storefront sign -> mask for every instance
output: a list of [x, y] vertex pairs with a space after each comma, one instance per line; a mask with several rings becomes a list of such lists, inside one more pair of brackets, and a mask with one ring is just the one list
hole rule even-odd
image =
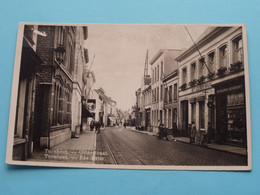
[[239, 85], [230, 87], [216, 90], [216, 92], [217, 94], [222, 93], [230, 92], [231, 91], [243, 89], [243, 85], [241, 84]]
[[192, 88], [192, 92], [195, 92], [203, 90], [209, 88], [211, 88], [211, 83], [210, 82], [208, 83], [203, 84], [199, 85], [195, 86], [197, 87]]

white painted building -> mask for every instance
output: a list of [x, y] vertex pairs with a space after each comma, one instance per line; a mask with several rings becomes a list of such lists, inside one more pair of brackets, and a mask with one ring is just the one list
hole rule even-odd
[[162, 79], [173, 71], [177, 69], [177, 63], [174, 59], [180, 54], [181, 50], [167, 49], [162, 49], [158, 51], [158, 52], [152, 59], [150, 62], [151, 68], [151, 92], [152, 96], [151, 115], [151, 124], [153, 127], [153, 131], [156, 132], [158, 131], [158, 127], [159, 123], [164, 121], [164, 119], [165, 115], [163, 98], [164, 88], [163, 84]]
[[246, 142], [246, 123], [244, 71], [243, 41], [242, 36], [242, 27], [209, 27], [195, 43], [200, 50], [201, 56], [194, 45], [189, 48], [176, 58], [179, 66], [179, 80], [180, 84], [179, 99], [179, 128], [187, 132], [188, 124], [194, 121], [198, 131], [203, 131], [208, 132], [210, 139], [222, 142], [234, 141], [244, 146]]
[[73, 75], [73, 89], [72, 100], [71, 105], [72, 103], [71, 110], [71, 131], [75, 133], [72, 134], [78, 134], [80, 133], [80, 129], [82, 118], [82, 96], [84, 96], [84, 91], [83, 74], [84, 67], [89, 60], [88, 55], [88, 51], [82, 46], [84, 46], [84, 42], [87, 38], [87, 27], [83, 27], [79, 26], [80, 27], [76, 27], [76, 32], [77, 30], [75, 41], [75, 61], [74, 59], [75, 65], [75, 69]]

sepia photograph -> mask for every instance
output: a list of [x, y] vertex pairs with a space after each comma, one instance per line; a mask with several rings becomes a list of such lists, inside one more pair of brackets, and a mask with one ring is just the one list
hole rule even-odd
[[11, 99], [6, 158], [6, 164], [21, 165], [89, 168], [135, 169], [180, 170], [252, 170], [250, 104], [246, 25], [168, 24], [66, 24], [20, 23], [18, 30]]

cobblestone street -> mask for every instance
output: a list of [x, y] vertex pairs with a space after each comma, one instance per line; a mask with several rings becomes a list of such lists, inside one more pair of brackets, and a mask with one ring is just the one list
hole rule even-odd
[[35, 151], [30, 161], [59, 162], [77, 163], [98, 164], [138, 165], [178, 165], [182, 166], [189, 165], [202, 166], [200, 165], [213, 166], [236, 166], [247, 165], [247, 157], [244, 155], [239, 155], [210, 149], [175, 141], [157, 140], [155, 136], [145, 134], [133, 131], [128, 127], [126, 129], [123, 127], [107, 127], [102, 129], [100, 134], [88, 131], [82, 133], [78, 139], [70, 139], [56, 146], [50, 150], [40, 151]]
[[[107, 150], [107, 152], [110, 156], [105, 163], [115, 163], [127, 165], [143, 165], [141, 164], [150, 165], [210, 165], [208, 166], [217, 165], [233, 166], [240, 165], [247, 165], [247, 160], [246, 156], [238, 155], [210, 149], [184, 143], [172, 141], [161, 140], [157, 140], [155, 136], [152, 136], [132, 131], [128, 128], [124, 129], [123, 127], [116, 127], [114, 128], [107, 128], [102, 131], [101, 130], [100, 141], [98, 145], [103, 144], [103, 150]], [[111, 153], [115, 157], [111, 157]]]

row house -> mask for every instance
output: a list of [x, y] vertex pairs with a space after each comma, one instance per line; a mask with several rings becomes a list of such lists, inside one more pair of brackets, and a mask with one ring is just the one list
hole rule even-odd
[[142, 91], [143, 99], [143, 114], [144, 112], [143, 116], [142, 125], [145, 129], [150, 131], [152, 130], [151, 127], [151, 105], [152, 101], [151, 103], [152, 98], [151, 89], [151, 84], [150, 84]]
[[[219, 142], [233, 142], [244, 147], [246, 143], [246, 115], [245, 92], [244, 69], [243, 43], [242, 34], [242, 27], [209, 27], [196, 42], [197, 47], [193, 45], [176, 58], [179, 68], [179, 81], [180, 85], [179, 94], [179, 128], [188, 136], [188, 124], [194, 122], [198, 131], [203, 132], [207, 132], [211, 140]], [[201, 53], [199, 55], [198, 48]]]
[[[80, 72], [86, 61], [86, 55], [83, 51], [83, 43], [87, 36], [87, 27], [79, 26], [63, 26], [29, 25], [24, 25], [24, 35], [21, 58], [18, 95], [17, 102], [16, 118], [14, 138], [13, 159], [22, 159], [26, 160], [32, 153], [34, 149], [43, 148], [50, 148], [70, 138], [71, 138], [71, 130], [75, 131], [76, 126], [81, 122], [79, 120], [81, 113], [71, 109], [73, 103], [81, 108], [81, 98], [75, 98], [72, 96], [81, 97], [83, 84]], [[82, 51], [83, 53], [78, 55]]]
[[[153, 131], [153, 132], [157, 132], [158, 130], [159, 123], [164, 123], [166, 122], [166, 118], [169, 117], [169, 112], [168, 110], [168, 115], [165, 109], [164, 100], [164, 91], [166, 87], [164, 82], [161, 80], [164, 78], [174, 71], [177, 70], [177, 64], [175, 60], [176, 56], [180, 54], [181, 50], [167, 49], [162, 49], [158, 51], [158, 52], [152, 59], [150, 62], [151, 68], [151, 91], [152, 97], [151, 112], [151, 123]], [[172, 107], [170, 111], [171, 115], [170, 118], [172, 118]]]
[[164, 88], [164, 98], [163, 96], [164, 102], [164, 124], [168, 129], [172, 129], [177, 130], [178, 120], [177, 121], [178, 117], [178, 71], [177, 62], [175, 65], [175, 69], [173, 72], [166, 76], [162, 78], [162, 80]]
[[94, 90], [99, 96], [99, 98], [102, 102], [101, 109], [100, 107], [99, 118], [95, 121], [100, 121], [103, 126], [112, 126], [116, 125], [118, 120], [117, 118], [117, 114], [116, 101], [115, 101], [110, 97], [108, 97], [105, 93], [105, 91], [101, 88]]

